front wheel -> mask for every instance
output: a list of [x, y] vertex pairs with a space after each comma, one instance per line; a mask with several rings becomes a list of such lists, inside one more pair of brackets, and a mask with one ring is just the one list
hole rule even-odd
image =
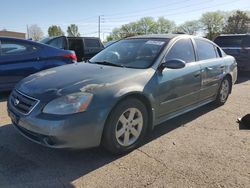
[[225, 104], [225, 103], [227, 100], [230, 93], [230, 92], [232, 85], [228, 77], [227, 77], [223, 79], [221, 83], [220, 87], [218, 91], [216, 101], [215, 100], [216, 104], [221, 105]]
[[112, 110], [110, 115], [107, 121], [104, 131], [102, 143], [105, 148], [113, 153], [120, 154], [129, 152], [138, 147], [141, 143], [146, 134], [147, 127], [148, 123], [148, 113], [146, 108], [144, 104], [140, 101], [134, 98], [130, 98], [121, 102]]

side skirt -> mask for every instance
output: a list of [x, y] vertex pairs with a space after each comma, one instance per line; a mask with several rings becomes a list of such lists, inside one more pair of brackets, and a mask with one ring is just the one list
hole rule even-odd
[[162, 117], [154, 122], [153, 128], [158, 125], [166, 121], [174, 118], [181, 115], [191, 111], [205, 105], [214, 101], [215, 99], [215, 97], [207, 99], [206, 100], [184, 108], [178, 111], [174, 112]]

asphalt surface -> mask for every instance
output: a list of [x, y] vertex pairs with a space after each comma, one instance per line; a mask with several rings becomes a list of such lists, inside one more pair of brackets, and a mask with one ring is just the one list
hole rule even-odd
[[242, 77], [239, 82], [233, 87], [233, 92], [228, 101], [224, 106], [216, 107], [210, 104], [174, 119], [166, 122], [159, 126], [148, 136], [147, 140], [143, 146], [129, 154], [122, 156], [113, 156], [100, 148], [79, 151], [57, 150], [49, 149], [31, 142], [23, 137], [15, 130], [6, 114], [6, 98], [8, 94], [1, 94], [0, 105], [0, 187], [74, 187], [189, 187], [250, 187], [250, 130], [243, 126], [236, 123], [237, 118], [242, 116], [250, 112], [250, 77]]

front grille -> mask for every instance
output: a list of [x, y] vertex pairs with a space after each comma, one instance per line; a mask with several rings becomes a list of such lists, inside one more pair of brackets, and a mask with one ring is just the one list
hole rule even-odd
[[40, 101], [36, 99], [26, 95], [14, 89], [10, 97], [10, 101], [13, 107], [20, 112], [26, 115], [28, 115], [35, 107], [39, 102]]

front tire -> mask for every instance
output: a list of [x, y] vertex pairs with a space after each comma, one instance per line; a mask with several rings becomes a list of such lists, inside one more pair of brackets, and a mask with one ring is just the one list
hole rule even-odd
[[148, 121], [148, 113], [146, 108], [144, 104], [140, 100], [132, 98], [127, 98], [129, 99], [124, 100], [117, 105], [111, 112], [109, 117], [106, 123], [103, 135], [102, 143], [105, 149], [106, 149], [113, 153], [117, 154], [121, 154], [129, 152], [140, 146], [145, 136], [147, 131]]
[[217, 105], [223, 105], [225, 104], [227, 100], [231, 90], [232, 84], [229, 78], [227, 77], [225, 77], [222, 81], [220, 87], [218, 91], [216, 100], [215, 101]]

